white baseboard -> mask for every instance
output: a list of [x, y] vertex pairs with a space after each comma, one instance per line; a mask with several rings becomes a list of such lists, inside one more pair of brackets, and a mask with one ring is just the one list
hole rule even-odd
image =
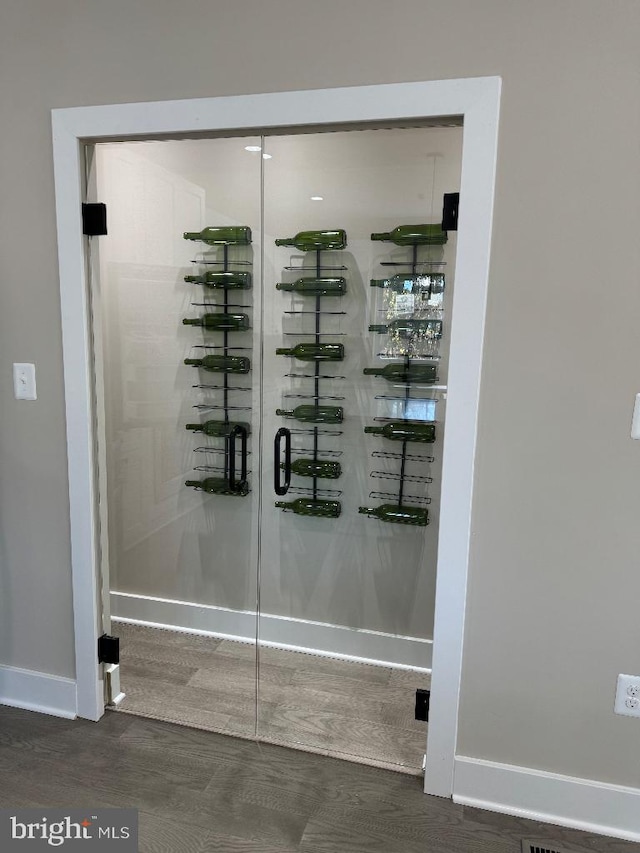
[[[400, 668], [430, 671], [432, 658], [432, 641], [267, 614], [260, 616], [260, 644], [354, 661]], [[256, 642], [256, 612], [237, 610], [125, 593], [111, 592], [111, 617], [116, 621], [130, 621], [176, 630], [186, 631], [245, 642]]]
[[76, 718], [76, 684], [74, 680], [4, 665], [0, 665], [0, 704], [71, 719]]
[[616, 785], [466, 757], [455, 757], [453, 802], [474, 807], [636, 842], [640, 842], [640, 789]]

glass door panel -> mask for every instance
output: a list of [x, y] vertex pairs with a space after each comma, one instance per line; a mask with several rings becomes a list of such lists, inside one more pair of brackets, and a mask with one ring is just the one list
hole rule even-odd
[[[121, 637], [122, 710], [251, 737], [255, 732], [255, 661], [258, 507], [260, 490], [256, 451], [259, 431], [260, 319], [260, 157], [245, 148], [260, 146], [259, 138], [103, 144], [98, 147], [98, 198], [107, 204], [109, 234], [100, 240], [100, 273], [92, 288], [103, 345], [95, 360], [105, 403], [101, 429], [105, 457], [106, 495], [102, 494], [102, 523], [108, 527], [109, 596], [115, 634]], [[197, 233], [207, 226], [227, 228], [222, 243], [183, 238], [184, 232]], [[250, 227], [252, 241], [240, 229]]]
[[[426, 743], [426, 727], [413, 721], [415, 690], [428, 687], [434, 602], [441, 453], [446, 400], [449, 310], [454, 279], [455, 233], [414, 247], [416, 233], [399, 232], [398, 242], [370, 239], [397, 226], [440, 223], [443, 194], [459, 188], [462, 129], [417, 127], [245, 138], [102, 144], [97, 146], [98, 196], [108, 207], [109, 235], [100, 240], [99, 275], [94, 275], [92, 300], [96, 333], [96, 381], [103, 461], [102, 518], [113, 633], [121, 637], [123, 709], [232, 734], [263, 739], [419, 771]], [[314, 235], [293, 236], [313, 230], [333, 231], [328, 248], [307, 250]]]
[[[435, 587], [440, 467], [447, 372], [447, 312], [453, 281], [455, 234], [443, 245], [435, 232], [428, 246], [371, 240], [373, 232], [389, 232], [398, 225], [441, 222], [443, 193], [460, 187], [461, 128], [386, 129], [270, 137], [265, 141], [264, 180], [264, 284], [262, 514], [260, 575], [258, 735], [265, 739], [420, 771], [426, 743], [426, 726], [413, 720], [416, 688], [428, 686]], [[294, 246], [275, 242], [311, 230], [346, 231], [346, 246], [308, 251], [308, 234]], [[363, 373], [364, 369], [396, 369], [389, 378]], [[398, 441], [408, 422], [415, 440]], [[290, 467], [287, 462], [285, 429], [290, 431]], [[283, 489], [291, 481], [286, 495], [274, 495], [274, 482]], [[270, 452], [276, 434], [283, 436], [274, 454]], [[376, 432], [386, 427], [390, 438]]]

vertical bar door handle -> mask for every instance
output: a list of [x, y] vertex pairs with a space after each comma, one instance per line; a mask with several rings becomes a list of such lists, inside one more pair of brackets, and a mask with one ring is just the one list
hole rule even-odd
[[[247, 432], [245, 428], [237, 424], [230, 433], [228, 438], [229, 446], [229, 460], [228, 481], [230, 490], [237, 490], [241, 488], [246, 481], [247, 475]], [[240, 480], [236, 481], [235, 477], [236, 473], [236, 439], [239, 435], [241, 442], [241, 467]]]
[[[291, 478], [291, 435], [290, 430], [285, 427], [281, 427], [275, 434], [274, 443], [274, 491], [278, 496], [282, 496], [286, 494], [290, 486]], [[284, 457], [284, 484], [281, 480], [281, 470], [280, 466], [281, 450], [281, 444], [283, 436], [285, 440]]]

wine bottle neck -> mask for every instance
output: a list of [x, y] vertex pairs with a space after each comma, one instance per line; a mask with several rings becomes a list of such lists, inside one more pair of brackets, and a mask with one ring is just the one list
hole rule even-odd
[[201, 486], [201, 481], [188, 480], [184, 482], [186, 486]]
[[186, 429], [189, 430], [198, 431], [202, 431], [202, 426], [199, 424], [186, 424]]
[[379, 325], [375, 324], [369, 326], [369, 331], [372, 332], [385, 333], [387, 332], [389, 327], [385, 325]]
[[202, 323], [201, 319], [190, 319], [186, 318], [182, 321], [184, 325], [202, 325]]
[[380, 232], [376, 233], [371, 233], [371, 241], [387, 241], [391, 239], [391, 235], [390, 232]]
[[279, 501], [277, 501], [273, 503], [276, 507], [283, 508], [288, 508], [294, 505], [289, 502]]
[[363, 370], [363, 374], [368, 375], [382, 375], [383, 371], [382, 369], [376, 368], [364, 368]]
[[198, 366], [202, 364], [202, 359], [196, 359], [188, 358], [183, 361], [187, 365], [194, 365]]
[[293, 353], [293, 349], [289, 348], [277, 348], [276, 350], [276, 354], [287, 355], [292, 355]]
[[370, 434], [382, 434], [385, 428], [381, 427], [366, 426], [365, 428], [364, 426], [364, 432]]
[[293, 410], [288, 410], [276, 409], [276, 415], [281, 416], [291, 416], [295, 415]]
[[280, 238], [275, 240], [275, 246], [295, 246], [293, 238]]
[[202, 232], [184, 232], [183, 234], [183, 238], [186, 239], [191, 240], [195, 240], [200, 239], [201, 233]]

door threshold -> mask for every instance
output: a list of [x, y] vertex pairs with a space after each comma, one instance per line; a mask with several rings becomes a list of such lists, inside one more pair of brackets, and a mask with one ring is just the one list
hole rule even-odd
[[206, 731], [212, 734], [254, 742], [258, 744], [266, 744], [345, 761], [395, 772], [420, 778], [424, 777], [424, 768], [412, 767], [376, 759], [299, 743], [291, 742], [270, 737], [263, 737], [237, 732], [230, 732], [205, 728], [188, 721], [181, 721], [157, 714], [152, 715], [120, 706], [107, 706], [106, 711], [179, 726], [200, 731]]
[[264, 744], [269, 744], [308, 753], [320, 755], [327, 757], [400, 773], [420, 778], [424, 777], [424, 772], [422, 768], [407, 766], [372, 758], [311, 746], [305, 744], [285, 741], [269, 737], [258, 737], [257, 742]]

